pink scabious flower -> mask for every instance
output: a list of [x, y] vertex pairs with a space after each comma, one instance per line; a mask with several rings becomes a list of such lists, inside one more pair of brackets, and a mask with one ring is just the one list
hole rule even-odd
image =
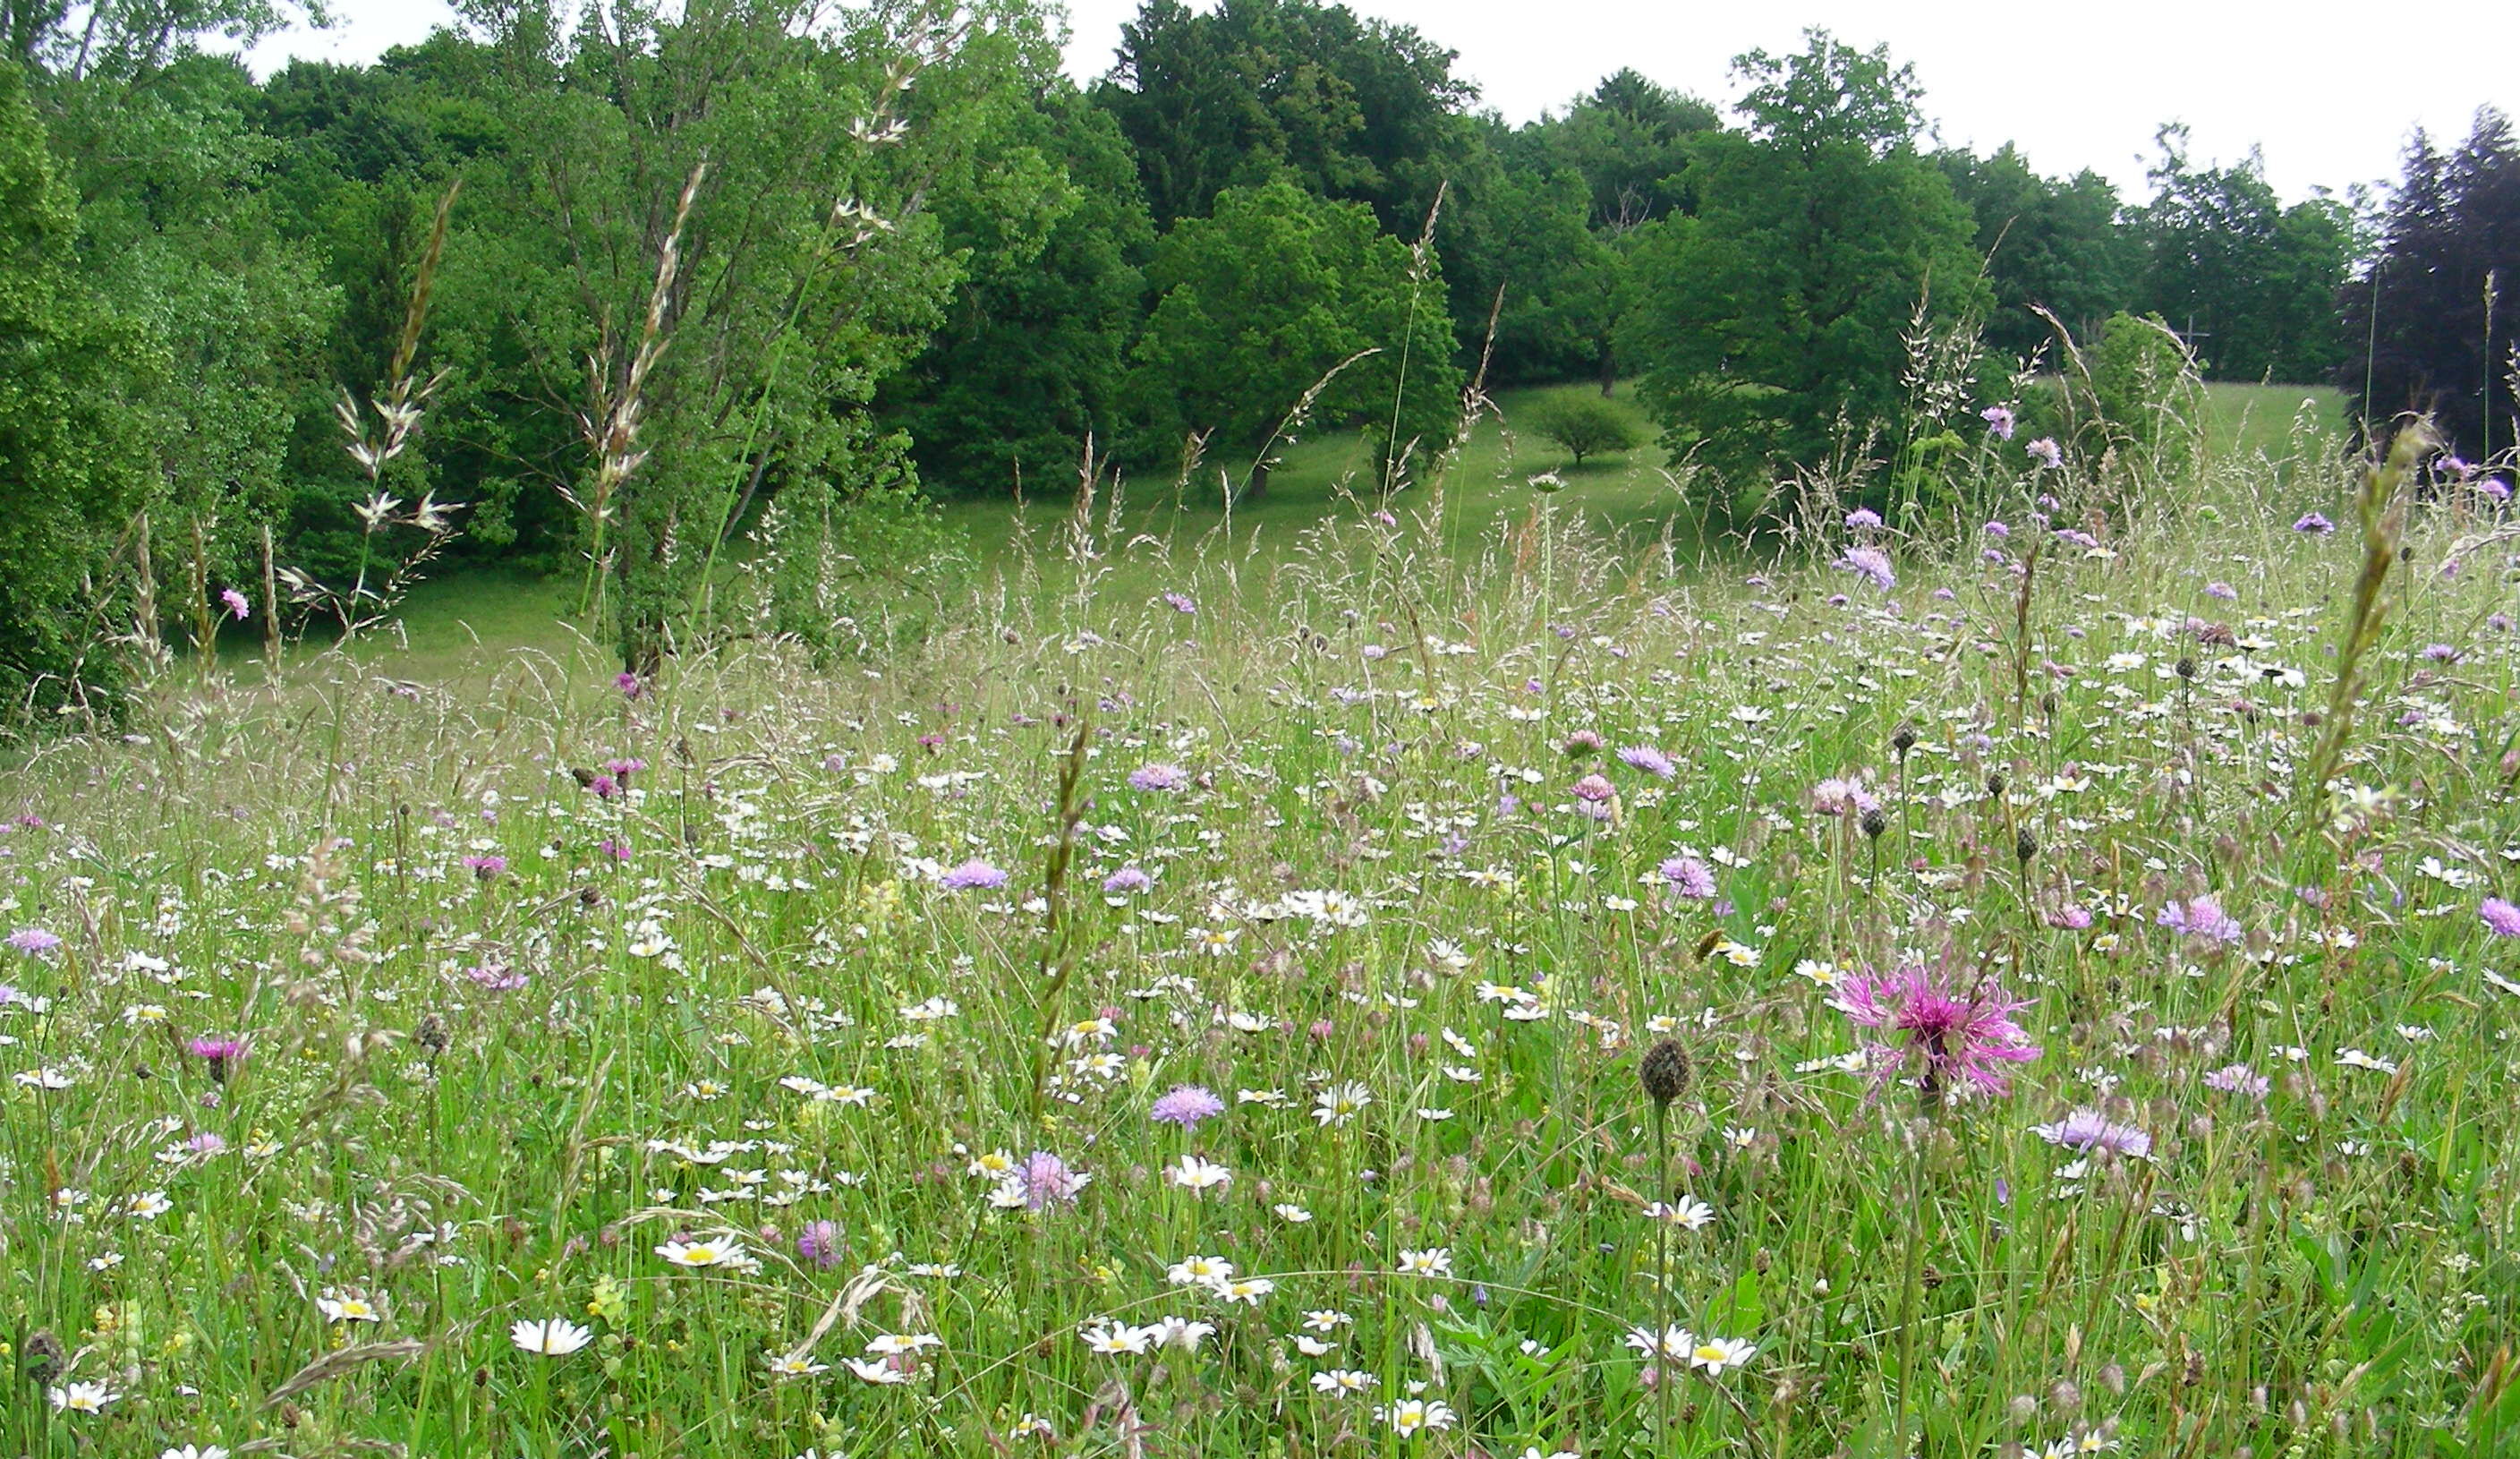
[[1693, 900], [1712, 900], [1716, 894], [1717, 889], [1711, 870], [1704, 861], [1693, 855], [1683, 855], [1663, 860], [1657, 871], [1678, 896]]
[[1850, 980], [1832, 1005], [1858, 1026], [1880, 1030], [1884, 1037], [1868, 1043], [1885, 1083], [1915, 1061], [1921, 1063], [1920, 1087], [1930, 1101], [1947, 1094], [2001, 1095], [2010, 1087], [1999, 1066], [2035, 1060], [2042, 1053], [2011, 1017], [2030, 1003], [2008, 997], [1999, 982], [1982, 979], [1964, 996], [1944, 982], [1939, 971], [1910, 964], [1885, 975], [1868, 971]]
[[2016, 423], [2013, 411], [2006, 406], [1995, 405], [1986, 408], [1980, 413], [1990, 430], [1999, 439], [2009, 440], [2015, 433]]
[[2062, 451], [2058, 443], [2051, 437], [2041, 437], [2028, 442], [2025, 448], [2026, 454], [2039, 466], [2048, 469], [2060, 469], [2063, 463]]
[[1194, 615], [1196, 611], [1196, 604], [1191, 597], [1177, 592], [1167, 592], [1162, 595], [1162, 600], [1177, 613], [1184, 615]]
[[59, 947], [63, 939], [57, 935], [42, 928], [26, 927], [12, 932], [6, 939], [7, 945], [17, 951], [32, 956], [49, 952]]
[[1102, 889], [1107, 894], [1115, 895], [1146, 890], [1152, 886], [1152, 876], [1135, 864], [1122, 867], [1108, 875], [1102, 883]]
[[2319, 512], [2312, 511], [2302, 515], [2292, 525], [2292, 531], [2307, 535], [2325, 535], [2333, 533], [2335, 529], [2333, 522]]
[[2173, 902], [2163, 907], [2156, 919], [2157, 925], [2211, 941], [2228, 944], [2239, 941], [2245, 935], [2242, 925], [2221, 907], [2217, 898], [2210, 893], [2192, 898], [2184, 903]]
[[1868, 530], [1877, 529], [1883, 526], [1883, 519], [1871, 509], [1859, 507], [1846, 515], [1845, 524], [1848, 528], [1856, 530]]
[[2074, 1110], [2062, 1119], [2033, 1127], [2033, 1132], [2049, 1144], [2087, 1153], [2096, 1150], [2131, 1159], [2143, 1159], [2149, 1155], [2152, 1143], [2150, 1134], [2136, 1126], [2111, 1121], [2099, 1111], [2086, 1108]]
[[1176, 1086], [1154, 1101], [1149, 1110], [1149, 1118], [1154, 1121], [1174, 1123], [1187, 1130], [1206, 1119], [1223, 1114], [1226, 1108], [1222, 1099], [1205, 1087], [1192, 1084], [1183, 1084]]
[[1016, 1171], [1012, 1182], [1021, 1192], [1027, 1208], [1041, 1210], [1058, 1204], [1072, 1204], [1090, 1177], [1085, 1172], [1073, 1169], [1058, 1155], [1036, 1150]]
[[1677, 765], [1659, 749], [1647, 746], [1634, 746], [1618, 751], [1618, 759], [1631, 767], [1660, 779], [1671, 779], [1677, 775]]
[[2263, 1099], [2271, 1088], [2271, 1079], [2243, 1064], [2233, 1064], [2205, 1073], [2203, 1080], [2207, 1087], [2226, 1093], [2238, 1094]]
[[1127, 779], [1130, 788], [1143, 792], [1176, 792], [1189, 784], [1189, 774], [1176, 764], [1158, 762], [1146, 765], [1132, 772]]
[[1574, 784], [1572, 794], [1579, 799], [1594, 802], [1607, 802], [1615, 794], [1615, 789], [1607, 779], [1598, 774], [1588, 774]]
[[1847, 549], [1833, 566], [1841, 570], [1855, 572], [1868, 579], [1877, 587], [1885, 591], [1894, 588], [1897, 582], [1894, 568], [1886, 552], [1869, 544], [1858, 544]]
[[232, 586], [221, 591], [220, 600], [235, 620], [246, 620], [250, 615], [249, 601], [242, 592]]
[[975, 856], [946, 871], [939, 878], [939, 886], [950, 890], [1002, 888], [1010, 879], [1009, 873]]
[[1811, 804], [1816, 811], [1842, 816], [1858, 816], [1879, 808], [1879, 801], [1868, 789], [1860, 776], [1826, 778], [1814, 786], [1811, 795]]
[[2496, 935], [2520, 937], [2520, 907], [2502, 898], [2485, 898], [2480, 907], [2480, 917], [2490, 932]]
[[2090, 929], [2092, 922], [2092, 913], [2086, 908], [2077, 904], [2067, 903], [2048, 911], [2045, 919], [2049, 926], [2060, 929], [2078, 931]]

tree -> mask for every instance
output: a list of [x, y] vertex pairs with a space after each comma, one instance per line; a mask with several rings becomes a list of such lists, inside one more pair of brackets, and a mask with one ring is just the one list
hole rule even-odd
[[1363, 426], [1381, 435], [1378, 467], [1398, 467], [1447, 440], [1458, 409], [1462, 380], [1435, 261], [1381, 232], [1372, 211], [1361, 205], [1326, 202], [1282, 181], [1221, 193], [1208, 219], [1185, 219], [1158, 243], [1147, 277], [1159, 297], [1138, 348], [1134, 393], [1148, 405], [1149, 443], [1177, 442], [1188, 433], [1205, 433], [1211, 446], [1253, 461], [1245, 498], [1264, 492], [1270, 464], [1266, 457], [1280, 424], [1307, 400], [1312, 416], [1334, 426]]
[[72, 270], [77, 221], [71, 194], [54, 166], [18, 61], [0, 58], [0, 497], [9, 507], [0, 514], [0, 694], [11, 705], [52, 706], [76, 699], [81, 685], [111, 681], [111, 670], [88, 658], [91, 648], [128, 623], [109, 620], [121, 596], [108, 590], [114, 548], [152, 486], [141, 403], [159, 368], [143, 329], [110, 311]]
[[2172, 125], [2156, 134], [2161, 156], [2151, 170], [2156, 196], [2133, 216], [2146, 252], [2138, 304], [2182, 330], [2209, 374], [2227, 379], [2321, 379], [2335, 367], [2341, 346], [2331, 303], [2347, 274], [2351, 256], [2351, 223], [2340, 204], [2318, 197], [2284, 208], [2267, 181], [2257, 155], [2231, 166], [2199, 165], [2188, 160], [2185, 128]]
[[1700, 135], [1689, 167], [1699, 205], [1695, 216], [1670, 216], [1643, 229], [1631, 267], [1636, 300], [1622, 327], [1619, 350], [1642, 368], [1641, 394], [1663, 428], [1665, 446], [1737, 473], [1784, 462], [1816, 462], [1840, 436], [1895, 421], [1903, 407], [1904, 336], [1921, 303], [1935, 320], [1967, 314], [1985, 302], [1969, 217], [1939, 168], [1917, 153], [1917, 93], [1911, 68], [1893, 66], [1885, 50], [1855, 51], [1815, 29], [1803, 54], [1781, 59], [1754, 51], [1734, 63], [1751, 83], [1741, 105], [1750, 130]]
[[1137, 19], [1126, 25], [1113, 69], [1094, 95], [1118, 120], [1138, 159], [1149, 207], [1159, 228], [1208, 211], [1218, 192], [1284, 175], [1318, 197], [1367, 203], [1393, 234], [1416, 236], [1449, 169], [1472, 135], [1462, 112], [1476, 91], [1451, 73], [1452, 54], [1410, 27], [1362, 19], [1345, 7], [1313, 0], [1229, 0], [1213, 13], [1194, 13], [1179, 0], [1146, 0]]
[[1963, 150], [1943, 151], [1936, 159], [1957, 195], [1975, 217], [1974, 249], [1984, 257], [1993, 302], [1984, 329], [1987, 345], [2009, 358], [2025, 358], [2052, 338], [2050, 326], [2035, 312], [2042, 307], [2078, 334], [2095, 334], [2098, 324], [2131, 303], [2142, 258], [2138, 243], [2119, 224], [2120, 203], [2113, 185], [2089, 169], [2065, 180], [2040, 176], [2009, 144], [1983, 160]]
[[965, 278], [926, 350], [885, 388], [885, 416], [909, 433], [923, 481], [966, 490], [998, 490], [1061, 479], [1073, 472], [1089, 434], [1106, 451], [1120, 440], [1128, 354], [1144, 313], [1143, 266], [1154, 241], [1133, 160], [1111, 117], [1060, 81], [1037, 105], [1020, 97], [988, 139], [932, 194], [946, 244], [963, 261]]
[[1512, 133], [1503, 148], [1514, 163], [1543, 174], [1570, 168], [1584, 179], [1590, 209], [1589, 224], [1605, 237], [1614, 237], [1688, 206], [1687, 175], [1691, 138], [1720, 128], [1718, 113], [1703, 101], [1665, 89], [1632, 68], [1623, 68], [1572, 103], [1562, 114], [1544, 116]]
[[2453, 452], [2477, 461], [2512, 447], [2520, 434], [2509, 367], [2516, 340], [2508, 298], [2520, 274], [2520, 147], [2503, 113], [2480, 110], [2466, 143], [2447, 156], [2421, 131], [2408, 143], [2401, 180], [2390, 197], [2375, 256], [2340, 293], [2341, 331], [2348, 344], [2335, 376], [2368, 429], [2381, 434], [2399, 412], [2430, 412]]
[[1588, 455], [1630, 451], [1642, 442], [1642, 433], [1624, 408], [1598, 395], [1555, 393], [1543, 400], [1527, 424], [1534, 433], [1565, 449], [1579, 467]]

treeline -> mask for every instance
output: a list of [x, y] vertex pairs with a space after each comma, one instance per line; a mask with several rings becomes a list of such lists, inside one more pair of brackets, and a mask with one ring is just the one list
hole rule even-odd
[[[385, 607], [413, 562], [441, 553], [574, 572], [638, 669], [681, 634], [723, 625], [725, 563], [740, 557], [779, 588], [742, 610], [778, 629], [830, 635], [861, 585], [898, 579], [934, 545], [921, 494], [1062, 490], [1086, 461], [1265, 488], [1271, 452], [1289, 429], [1362, 431], [1386, 488], [1449, 440], [1466, 385], [1634, 379], [1668, 446], [1736, 475], [1811, 458], [1868, 429], [1913, 429], [1919, 342], [1964, 340], [1971, 391], [1927, 407], [1950, 419], [1996, 400], [2023, 368], [2118, 316], [2153, 315], [2214, 375], [2299, 381], [2362, 374], [2363, 343], [2436, 303], [2400, 274], [2352, 285], [2369, 231], [2336, 199], [2281, 204], [2255, 163], [2203, 164], [2165, 127], [2149, 199], [2123, 199], [2099, 175], [2043, 176], [2008, 147], [1986, 157], [1931, 146], [1912, 71], [1816, 31], [1798, 54], [1739, 57], [1734, 119], [1625, 68], [1542, 120], [1515, 127], [1487, 112], [1435, 40], [1313, 0], [1146, 1], [1106, 76], [1083, 88], [1063, 77], [1039, 0], [832, 9], [796, 0], [694, 0], [673, 7], [473, 0], [463, 27], [359, 68], [299, 61], [259, 81], [203, 43], [263, 36], [293, 18], [272, 0], [0, 0], [0, 692], [40, 701], [69, 696], [144, 590], [205, 637], [204, 593], [358, 625]], [[2466, 377], [2373, 370], [2374, 388], [2491, 388], [2505, 348], [2481, 333]], [[2389, 247], [2457, 232], [2441, 203], [2386, 218]], [[2485, 187], [2444, 161], [2440, 199]]]

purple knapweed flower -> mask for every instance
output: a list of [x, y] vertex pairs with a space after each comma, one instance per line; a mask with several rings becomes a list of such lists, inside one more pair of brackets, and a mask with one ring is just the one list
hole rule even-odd
[[2444, 643], [2434, 643], [2426, 646], [2421, 652], [2421, 657], [2427, 661], [2437, 662], [2454, 662], [2461, 657], [2460, 652], [2455, 646]]
[[203, 1060], [212, 1078], [224, 1083], [233, 1065], [242, 1060], [244, 1044], [236, 1038], [220, 1036], [203, 1036], [189, 1040], [186, 1050], [193, 1056]]
[[460, 864], [472, 871], [478, 880], [487, 881], [495, 879], [507, 870], [509, 863], [505, 856], [494, 854], [475, 854], [463, 857]]
[[2221, 907], [2217, 898], [2209, 893], [2164, 906], [2156, 918], [2157, 925], [2175, 930], [2184, 935], [2226, 944], [2238, 942], [2245, 935], [2242, 925]]
[[1149, 1117], [1152, 1121], [1174, 1123], [1187, 1130], [1206, 1119], [1222, 1114], [1227, 1109], [1222, 1099], [1205, 1087], [1192, 1084], [1180, 1084], [1158, 1097], [1149, 1108]]
[[831, 1269], [842, 1260], [843, 1236], [837, 1224], [830, 1220], [817, 1220], [806, 1225], [795, 1238], [795, 1248], [799, 1257], [822, 1269]]
[[1615, 789], [1607, 779], [1598, 774], [1588, 774], [1574, 784], [1572, 794], [1580, 800], [1598, 803], [1609, 801], [1615, 795]]
[[2076, 931], [2086, 930], [2092, 925], [2092, 916], [2087, 908], [2077, 904], [2068, 903], [2048, 911], [2045, 919], [2050, 927]]
[[1944, 983], [1935, 970], [1910, 964], [1885, 975], [1868, 972], [1851, 979], [1832, 1005], [1859, 1026], [1880, 1030], [1885, 1036], [1867, 1045], [1882, 1067], [1877, 1077], [1886, 1083], [1914, 1058], [1922, 1062], [1921, 1087], [1930, 1100], [1948, 1093], [2000, 1095], [2009, 1088], [1999, 1065], [2033, 1061], [2042, 1053], [2011, 1017], [2030, 1003], [2010, 998], [1992, 979], [1978, 980], [1965, 997]]
[[1879, 800], [1867, 788], [1860, 776], [1827, 778], [1816, 784], [1811, 793], [1811, 804], [1816, 811], [1844, 816], [1858, 816], [1879, 808]]
[[626, 700], [636, 700], [642, 698], [645, 692], [644, 682], [638, 674], [626, 670], [616, 674], [613, 683], [614, 689]]
[[943, 872], [938, 879], [939, 886], [950, 890], [1002, 888], [1010, 881], [1010, 873], [974, 856]]

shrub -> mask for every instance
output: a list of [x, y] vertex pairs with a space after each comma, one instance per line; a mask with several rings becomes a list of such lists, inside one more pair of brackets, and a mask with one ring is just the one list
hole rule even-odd
[[1551, 396], [1536, 409], [1530, 423], [1532, 431], [1567, 451], [1578, 465], [1589, 455], [1628, 451], [1642, 443], [1644, 434], [1626, 410], [1613, 401], [1595, 395], [1570, 393]]

